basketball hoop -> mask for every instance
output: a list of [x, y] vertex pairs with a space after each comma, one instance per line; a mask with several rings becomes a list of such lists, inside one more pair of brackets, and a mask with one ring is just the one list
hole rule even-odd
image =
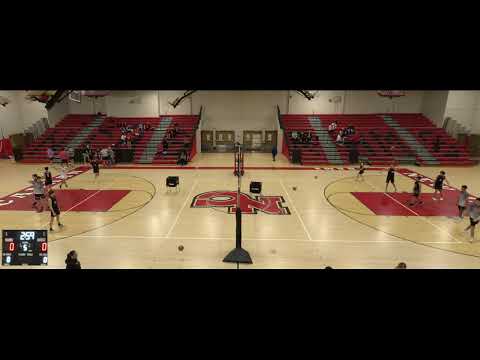
[[79, 103], [81, 103], [81, 92], [79, 91], [71, 91], [69, 94], [69, 99], [72, 101]]
[[36, 91], [27, 91], [26, 99], [30, 101], [37, 101], [43, 103], [47, 103], [50, 99], [56, 92], [55, 90], [40, 90]]
[[377, 90], [377, 94], [382, 97], [387, 97], [391, 100], [394, 98], [405, 96], [405, 91], [401, 90]]
[[110, 94], [110, 91], [106, 90], [83, 90], [80, 92], [82, 96], [93, 97], [104, 97]]

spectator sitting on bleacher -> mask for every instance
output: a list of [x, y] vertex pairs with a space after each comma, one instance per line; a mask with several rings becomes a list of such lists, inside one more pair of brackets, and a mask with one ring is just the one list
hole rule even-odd
[[344, 129], [344, 137], [347, 137], [353, 135], [355, 131], [353, 127], [353, 126], [350, 125], [348, 126]]
[[292, 135], [292, 139], [294, 143], [296, 143], [298, 139], [298, 133], [297, 131], [293, 131], [291, 135]]
[[125, 134], [126, 133], [122, 133], [121, 137], [120, 138], [121, 144], [124, 145], [126, 144], [127, 140], [126, 140], [127, 138]]
[[336, 143], [341, 144], [345, 143], [344, 142], [344, 130], [342, 129], [341, 128], [337, 135], [336, 142]]
[[307, 133], [306, 140], [307, 138], [307, 143], [310, 144], [312, 140], [312, 135], [310, 131]]
[[130, 132], [128, 132], [126, 136], [126, 140], [128, 148], [129, 147], [131, 147], [132, 143], [132, 133]]
[[331, 134], [337, 129], [337, 121], [333, 121], [328, 127], [328, 131], [330, 135]]
[[308, 143], [307, 142], [307, 134], [306, 132], [302, 132], [301, 135], [301, 142], [304, 144]]

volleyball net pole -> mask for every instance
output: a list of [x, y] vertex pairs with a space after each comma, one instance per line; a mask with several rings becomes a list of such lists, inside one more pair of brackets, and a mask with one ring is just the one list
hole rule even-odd
[[234, 164], [234, 175], [237, 176], [237, 201], [235, 213], [236, 221], [236, 245], [234, 249], [228, 253], [228, 254], [223, 260], [223, 262], [232, 263], [237, 263], [237, 267], [239, 263], [249, 264], [253, 263], [249, 253], [244, 249], [242, 247], [242, 222], [241, 199], [241, 179], [244, 174], [243, 151], [241, 144], [237, 144], [237, 148], [235, 149]]

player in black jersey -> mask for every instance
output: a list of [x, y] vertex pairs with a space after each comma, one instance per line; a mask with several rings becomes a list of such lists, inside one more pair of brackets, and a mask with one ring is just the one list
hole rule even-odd
[[437, 194], [441, 195], [440, 196], [440, 200], [443, 200], [443, 193], [442, 195], [443, 187], [443, 182], [447, 183], [448, 186], [449, 184], [449, 183], [445, 175], [447, 174], [443, 171], [440, 171], [440, 173], [437, 177], [435, 181], [434, 187], [435, 191], [433, 196], [432, 199], [434, 200], [438, 200], [437, 198]]
[[395, 176], [395, 171], [394, 164], [392, 164], [389, 169], [387, 174], [385, 192], [389, 191], [388, 190], [388, 186], [391, 182], [395, 190], [396, 193], [397, 191], [397, 189], [395, 183], [394, 174]]
[[423, 202], [424, 201], [420, 200], [421, 188], [421, 184], [420, 182], [421, 176], [417, 176], [415, 180], [413, 191], [413, 196], [409, 204], [411, 206], [417, 205], [418, 204], [422, 204]]
[[364, 170], [365, 172], [365, 167], [363, 161], [360, 161], [359, 166], [360, 164], [358, 175], [357, 173], [356, 181], [359, 181], [359, 179], [365, 180], [363, 178]]
[[95, 178], [95, 179], [98, 178], [99, 174], [99, 163], [97, 159], [95, 158], [96, 159], [92, 159], [91, 162], [92, 167]]
[[50, 222], [50, 231], [54, 231], [52, 227], [54, 218], [58, 219], [57, 220], [57, 223], [59, 227], [63, 227], [63, 225], [60, 221], [60, 211], [56, 196], [53, 189], [48, 190], [49, 206], [51, 215]]
[[48, 167], [45, 167], [44, 170], [45, 170], [44, 172], [45, 186], [47, 189], [52, 186], [53, 182], [53, 180], [51, 172], [50, 172]]

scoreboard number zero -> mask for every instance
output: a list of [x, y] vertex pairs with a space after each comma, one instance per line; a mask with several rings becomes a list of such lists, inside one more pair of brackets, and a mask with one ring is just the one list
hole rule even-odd
[[2, 230], [2, 266], [28, 265], [48, 265], [48, 234], [46, 230]]

